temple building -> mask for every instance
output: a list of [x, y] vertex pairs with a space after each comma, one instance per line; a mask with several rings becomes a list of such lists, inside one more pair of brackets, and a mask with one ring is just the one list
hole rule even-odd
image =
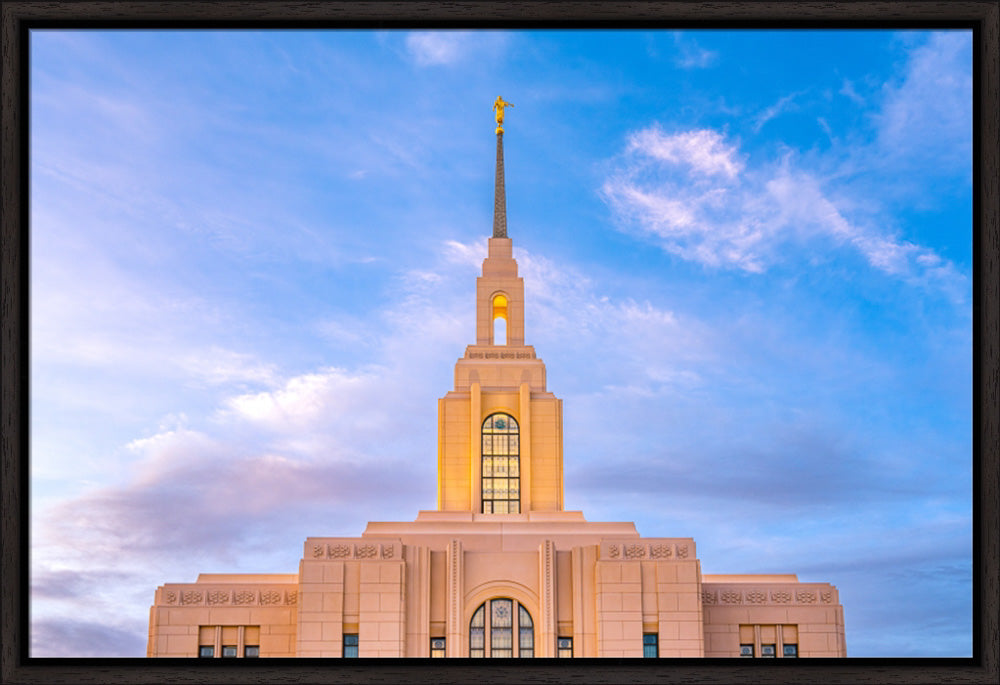
[[476, 287], [475, 339], [455, 365], [454, 387], [438, 400], [438, 454], [437, 509], [419, 512], [414, 522], [370, 522], [360, 537], [310, 537], [305, 540], [297, 572], [284, 574], [200, 574], [194, 583], [169, 583], [158, 587], [150, 610], [148, 657], [846, 657], [843, 611], [836, 588], [829, 583], [799, 582], [795, 575], [703, 575], [694, 540], [688, 537], [641, 537], [632, 522], [588, 522], [580, 511], [564, 510], [562, 401], [547, 388], [545, 364], [526, 341], [524, 288], [507, 234], [503, 147], [503, 100], [496, 99], [496, 173], [493, 233]]

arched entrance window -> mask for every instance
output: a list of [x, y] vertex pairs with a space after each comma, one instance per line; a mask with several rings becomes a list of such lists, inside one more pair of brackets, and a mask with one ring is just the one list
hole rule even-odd
[[504, 413], [497, 413], [489, 416], [483, 423], [482, 432], [482, 512], [499, 514], [520, 513], [519, 466], [519, 426], [513, 417]]
[[516, 657], [525, 658], [534, 657], [534, 643], [533, 622], [527, 609], [514, 600], [507, 598], [496, 598], [484, 602], [473, 614], [470, 624], [469, 642], [470, 648], [469, 657]]

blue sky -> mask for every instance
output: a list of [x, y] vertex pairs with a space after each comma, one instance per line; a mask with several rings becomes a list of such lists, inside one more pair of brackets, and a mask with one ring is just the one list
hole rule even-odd
[[163, 582], [192, 582], [200, 572], [295, 572], [307, 535], [359, 535], [369, 520], [407, 520], [436, 505], [436, 401], [453, 383], [453, 364], [474, 337], [474, 287], [492, 225], [494, 97], [509, 99], [505, 140], [509, 231], [526, 288], [526, 340], [547, 364], [549, 388], [564, 400], [566, 504], [592, 520], [633, 520], [644, 536], [694, 536], [704, 573], [790, 572], [840, 588], [850, 656], [967, 656], [971, 654], [971, 33], [956, 31], [592, 31], [450, 32], [368, 31], [77, 31], [31, 33], [31, 640], [33, 656], [143, 656], [152, 591]]

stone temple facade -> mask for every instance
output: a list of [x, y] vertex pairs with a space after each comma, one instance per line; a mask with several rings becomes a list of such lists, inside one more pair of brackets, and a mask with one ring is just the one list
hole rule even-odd
[[506, 229], [502, 127], [498, 127], [494, 229], [476, 288], [476, 338], [455, 365], [454, 387], [438, 400], [438, 491], [436, 510], [422, 511], [410, 522], [370, 522], [360, 537], [312, 537], [305, 540], [297, 572], [284, 574], [201, 574], [194, 583], [169, 583], [157, 588], [150, 613], [148, 657], [281, 657], [846, 657], [843, 611], [836, 588], [828, 583], [799, 582], [795, 575], [703, 575], [694, 540], [686, 537], [641, 537], [632, 522], [587, 522], [581, 512], [564, 510], [562, 402], [547, 388], [545, 364], [525, 341], [524, 289]]

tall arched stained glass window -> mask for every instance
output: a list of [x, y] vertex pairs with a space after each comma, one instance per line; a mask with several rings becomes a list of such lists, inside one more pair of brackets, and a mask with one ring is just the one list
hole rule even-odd
[[497, 598], [486, 601], [476, 609], [470, 622], [469, 644], [470, 648], [469, 657], [485, 657], [506, 658], [514, 657], [527, 658], [534, 657], [534, 643], [533, 622], [527, 609], [514, 600], [507, 598]]
[[505, 413], [495, 413], [485, 419], [482, 429], [482, 512], [499, 514], [520, 513], [519, 466], [519, 426], [513, 417]]

